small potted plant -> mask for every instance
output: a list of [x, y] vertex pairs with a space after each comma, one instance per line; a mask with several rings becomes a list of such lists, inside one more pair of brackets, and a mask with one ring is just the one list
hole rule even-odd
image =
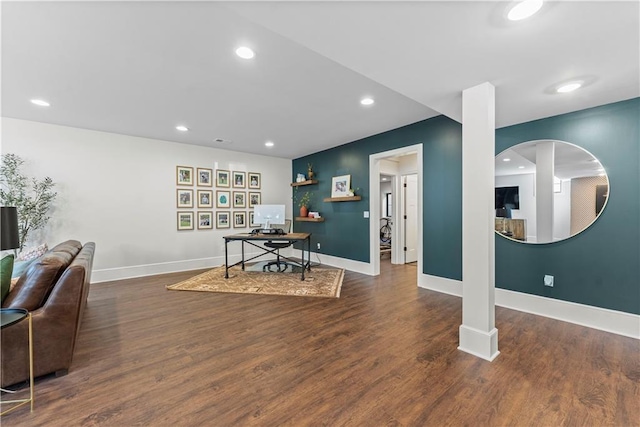
[[311, 193], [307, 191], [298, 199], [298, 204], [300, 208], [300, 216], [303, 217], [307, 217], [308, 215], [308, 209], [310, 205], [311, 197], [312, 193]]

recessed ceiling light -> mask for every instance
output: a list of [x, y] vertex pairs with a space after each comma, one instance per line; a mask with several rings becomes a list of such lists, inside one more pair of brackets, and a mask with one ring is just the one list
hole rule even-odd
[[372, 105], [375, 101], [371, 98], [370, 98], [366, 97], [368, 98], [364, 98], [359, 102], [363, 105]]
[[504, 162], [508, 162], [512, 160], [509, 158], [504, 158], [503, 160]]
[[600, 168], [596, 170], [599, 172], [603, 172], [604, 170], [604, 168]]
[[265, 146], [270, 148], [271, 147], [275, 146], [273, 145], [275, 144], [271, 141], [267, 141], [266, 143], [265, 141]]
[[182, 125], [180, 125], [176, 126], [176, 128], [177, 130], [185, 132], [189, 130], [186, 126]]
[[555, 90], [559, 93], [568, 93], [576, 90], [582, 86], [582, 82], [572, 82], [564, 84], [563, 84]]
[[507, 18], [512, 21], [517, 21], [525, 19], [533, 15], [540, 10], [543, 4], [543, 0], [525, 0], [521, 1], [514, 5], [508, 13]]
[[526, 168], [524, 167], [526, 166], [520, 166], [517, 168], [522, 169]]
[[388, 178], [384, 177], [383, 176], [382, 181], [387, 181], [387, 179]]
[[243, 46], [238, 48], [237, 48], [235, 52], [240, 57], [244, 59], [250, 59], [254, 57], [255, 55], [252, 49], [251, 49], [247, 47]]
[[32, 103], [39, 106], [45, 107], [49, 107], [51, 105], [48, 102], [40, 99], [32, 99], [31, 102]]

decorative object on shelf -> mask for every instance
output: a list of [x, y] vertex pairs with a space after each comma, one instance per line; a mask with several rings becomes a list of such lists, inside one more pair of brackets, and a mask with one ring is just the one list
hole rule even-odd
[[193, 208], [193, 189], [177, 189], [177, 208]]
[[318, 212], [309, 212], [308, 215], [308, 217], [313, 218], [321, 218], [320, 213]]
[[348, 193], [350, 188], [351, 180], [351, 175], [341, 175], [343, 176], [332, 177], [332, 184], [331, 197], [333, 198], [344, 197], [348, 197]]
[[349, 189], [348, 193], [347, 191], [347, 196], [350, 197], [352, 197], [356, 195], [356, 191], [359, 191], [360, 188], [359, 187], [354, 190], [355, 189]]
[[233, 207], [236, 208], [246, 208], [246, 193], [243, 191], [234, 191], [233, 194]]
[[217, 187], [230, 187], [230, 171], [226, 170], [222, 170], [218, 169], [217, 171], [216, 169], [216, 183]]
[[234, 218], [233, 227], [236, 228], [246, 228], [246, 212], [234, 212]]
[[308, 168], [307, 173], [308, 171], [307, 178], [309, 180], [313, 180], [314, 176], [313, 167], [312, 163], [308, 163]]
[[[308, 216], [308, 209], [310, 205], [312, 193], [308, 191], [305, 191], [301, 196], [297, 197], [297, 201], [298, 205], [300, 208], [300, 217], [304, 217]], [[297, 191], [297, 187], [295, 196], [298, 196]]]
[[58, 194], [52, 190], [55, 185], [50, 177], [46, 177], [41, 180], [25, 176], [21, 170], [24, 160], [16, 155], [11, 153], [2, 155], [2, 163], [0, 167], [0, 205], [17, 208], [17, 215], [19, 234], [19, 253], [28, 241], [30, 233], [44, 227], [50, 218], [47, 214]]
[[249, 192], [249, 208], [254, 208], [256, 204], [257, 205], [261, 204], [261, 193], [259, 192]]
[[225, 228], [230, 228], [230, 212], [226, 211], [220, 211], [216, 212], [216, 228], [222, 229]]
[[178, 186], [192, 186], [194, 182], [193, 179], [193, 167], [181, 166], [176, 166], [176, 178]]
[[246, 174], [245, 172], [237, 171], [233, 171], [233, 185], [231, 185], [235, 188], [245, 188], [246, 186], [245, 182], [246, 178]]
[[297, 183], [301, 183], [306, 181], [304, 174], [298, 173], [297, 176], [296, 181]]
[[216, 207], [219, 208], [230, 208], [231, 206], [230, 195], [230, 191], [223, 190], [219, 190], [217, 191], [216, 192]]
[[199, 186], [206, 186], [211, 187], [213, 184], [212, 177], [212, 173], [213, 173], [212, 169], [204, 168], [197, 168], [197, 175], [198, 179], [197, 184]]
[[193, 223], [193, 212], [181, 211], [177, 211], [177, 230], [194, 230]]
[[253, 172], [249, 172], [248, 175], [248, 188], [251, 189], [260, 189], [261, 187], [261, 174], [259, 173]]
[[213, 192], [210, 190], [199, 190], [197, 191], [198, 201], [198, 208], [212, 208], [213, 206]]
[[213, 212], [209, 211], [205, 212], [199, 211], [197, 212], [198, 224], [198, 229], [212, 229], [213, 227]]

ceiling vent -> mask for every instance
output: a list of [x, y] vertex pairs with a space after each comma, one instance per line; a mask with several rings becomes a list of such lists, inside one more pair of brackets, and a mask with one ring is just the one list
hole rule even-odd
[[232, 142], [231, 140], [227, 140], [222, 138], [215, 138], [214, 141], [217, 144], [231, 144]]

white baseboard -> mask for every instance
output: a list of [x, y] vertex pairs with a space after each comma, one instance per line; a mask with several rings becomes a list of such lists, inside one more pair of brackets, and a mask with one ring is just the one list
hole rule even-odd
[[[633, 314], [544, 297], [497, 288], [495, 292], [496, 305], [503, 307], [572, 323], [633, 338], [640, 339], [640, 316]], [[418, 286], [439, 292], [462, 297], [462, 281], [422, 274], [419, 277]]]
[[498, 350], [498, 330], [495, 328], [488, 332], [482, 331], [462, 324], [459, 328], [459, 340], [460, 344], [458, 348], [460, 350], [489, 361], [493, 361], [500, 353]]
[[[162, 274], [216, 267], [224, 264], [224, 256], [197, 259], [176, 261], [141, 265], [104, 269], [92, 270], [91, 283], [96, 283], [134, 278]], [[240, 261], [240, 255], [229, 255], [229, 262], [234, 263]], [[257, 252], [244, 254], [247, 258], [258, 254]], [[266, 257], [259, 260], [265, 260], [270, 258]]]
[[363, 274], [369, 275], [373, 275], [373, 267], [371, 263], [362, 262], [343, 258], [335, 257], [329, 255], [321, 254], [316, 255], [316, 253], [312, 252], [311, 257], [312, 264], [318, 262], [319, 257], [321, 264], [339, 268]]

